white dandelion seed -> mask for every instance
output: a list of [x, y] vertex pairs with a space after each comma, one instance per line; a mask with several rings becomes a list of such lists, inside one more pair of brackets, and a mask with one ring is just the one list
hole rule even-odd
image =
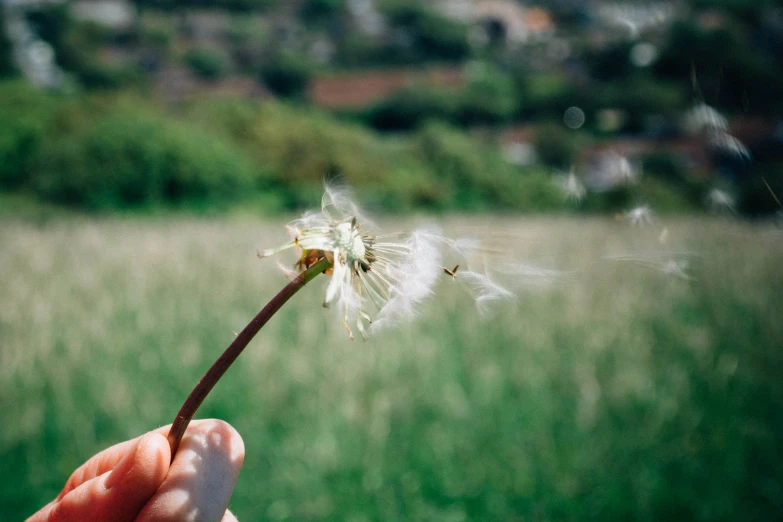
[[690, 280], [694, 279], [687, 273], [690, 264], [688, 258], [697, 255], [691, 252], [650, 252], [646, 253], [632, 254], [603, 257], [607, 260], [621, 262], [629, 262], [650, 269], [659, 271], [666, 275], [680, 278], [686, 280]]
[[663, 245], [667, 243], [669, 234], [668, 229], [669, 228], [664, 227], [661, 231], [660, 236], [659, 234], [658, 240], [661, 245]]
[[515, 287], [536, 288], [542, 288], [549, 287], [562, 278], [565, 273], [561, 271], [532, 265], [515, 262], [506, 262], [498, 265], [497, 272], [511, 277], [511, 282]]
[[632, 226], [646, 226], [652, 224], [654, 214], [648, 205], [642, 205], [627, 211], [619, 216], [620, 218], [628, 220]]
[[691, 280], [692, 278], [687, 272], [689, 265], [688, 260], [682, 259], [668, 259], [660, 268], [664, 274], [682, 278], [680, 279]]
[[707, 197], [708, 204], [713, 211], [718, 212], [735, 213], [735, 201], [733, 197], [724, 191], [714, 188], [709, 193]]
[[569, 201], [579, 202], [586, 196], [586, 189], [585, 187], [572, 170], [568, 175], [562, 175], [557, 177], [556, 182], [562, 191], [564, 195]]
[[458, 279], [464, 286], [475, 301], [476, 307], [479, 314], [485, 317], [493, 311], [495, 307], [504, 302], [509, 302], [515, 299], [516, 295], [500, 284], [492, 280], [488, 275], [473, 271], [466, 270], [459, 273]]
[[721, 130], [714, 130], [716, 131], [709, 132], [707, 137], [709, 145], [718, 150], [738, 157], [747, 161], [751, 161], [751, 154], [748, 148], [737, 138], [728, 133]]
[[714, 108], [704, 103], [700, 103], [691, 108], [687, 113], [685, 117], [685, 125], [694, 132], [715, 131], [728, 131], [728, 120]]
[[638, 173], [633, 167], [628, 159], [624, 156], [617, 154], [614, 157], [611, 163], [613, 171], [613, 176], [620, 181], [629, 184], [637, 183], [639, 177]]

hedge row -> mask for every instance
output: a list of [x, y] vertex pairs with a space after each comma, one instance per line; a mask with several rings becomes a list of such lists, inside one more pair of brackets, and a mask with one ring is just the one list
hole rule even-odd
[[[236, 203], [263, 202], [265, 212], [300, 209], [317, 202], [323, 179], [337, 176], [356, 189], [362, 199], [377, 211], [401, 211], [418, 208], [442, 210], [544, 211], [561, 210], [570, 207], [543, 167], [521, 168], [507, 163], [499, 150], [445, 124], [429, 122], [407, 135], [380, 135], [358, 124], [340, 121], [325, 113], [270, 101], [258, 102], [234, 99], [208, 99], [178, 107], [175, 115], [149, 100], [123, 93], [58, 96], [31, 91], [26, 85], [14, 82], [0, 84], [0, 190], [27, 191], [46, 201], [95, 210], [166, 207], [225, 208]], [[660, 185], [654, 192], [667, 201], [678, 201], [670, 188]], [[597, 199], [583, 208], [608, 209], [612, 203]]]

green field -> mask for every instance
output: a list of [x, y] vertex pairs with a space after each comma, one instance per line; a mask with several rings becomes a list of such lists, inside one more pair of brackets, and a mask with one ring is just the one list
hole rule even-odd
[[[377, 335], [368, 342], [350, 342], [334, 313], [321, 309], [324, 281], [314, 281], [272, 320], [213, 391], [197, 416], [224, 418], [242, 433], [248, 454], [230, 507], [241, 520], [528, 520], [782, 520], [783, 511], [783, 231], [773, 226], [703, 218], [668, 220], [642, 230], [611, 220], [481, 218], [452, 218], [441, 223], [450, 231], [491, 229], [490, 240], [518, 259], [565, 272], [551, 287], [522, 293], [517, 302], [485, 320], [478, 317], [469, 298], [446, 277], [416, 322]], [[31, 223], [5, 218], [0, 224], [0, 519], [18, 521], [55, 496], [72, 470], [99, 449], [170, 422], [199, 377], [252, 316], [285, 282], [272, 261], [255, 259], [255, 249], [275, 245], [286, 236], [280, 224], [243, 219], [137, 218], [90, 219], [69, 217], [57, 222]], [[606, 258], [664, 250], [688, 251], [690, 280], [671, 276], [651, 264]], [[662, 226], [669, 230], [666, 245], [658, 243]]]

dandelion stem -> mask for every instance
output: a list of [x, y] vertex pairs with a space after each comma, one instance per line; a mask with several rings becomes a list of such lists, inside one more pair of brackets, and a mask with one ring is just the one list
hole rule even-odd
[[173, 461], [180, 442], [189, 423], [192, 419], [200, 405], [217, 382], [253, 338], [268, 321], [293, 295], [310, 281], [332, 265], [325, 257], [300, 274], [287, 285], [253, 318], [209, 369], [190, 394], [177, 415], [167, 436], [171, 451], [171, 460]]

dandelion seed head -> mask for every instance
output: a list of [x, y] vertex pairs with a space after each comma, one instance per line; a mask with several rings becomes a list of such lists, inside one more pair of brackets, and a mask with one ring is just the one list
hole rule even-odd
[[376, 235], [370, 232], [366, 218], [359, 207], [353, 201], [348, 190], [342, 187], [327, 184], [322, 201], [321, 212], [308, 212], [287, 225], [290, 241], [279, 247], [260, 251], [259, 257], [271, 256], [290, 249], [296, 251], [297, 259], [293, 269], [281, 267], [287, 276], [298, 273], [325, 258], [333, 266], [325, 272], [332, 277], [327, 286], [323, 303], [325, 308], [335, 306], [349, 334], [353, 338], [350, 321], [363, 337], [367, 336], [368, 325], [373, 324], [372, 311], [382, 324], [412, 317], [421, 301], [431, 293], [440, 268], [439, 231], [432, 228], [421, 228], [407, 234]]

